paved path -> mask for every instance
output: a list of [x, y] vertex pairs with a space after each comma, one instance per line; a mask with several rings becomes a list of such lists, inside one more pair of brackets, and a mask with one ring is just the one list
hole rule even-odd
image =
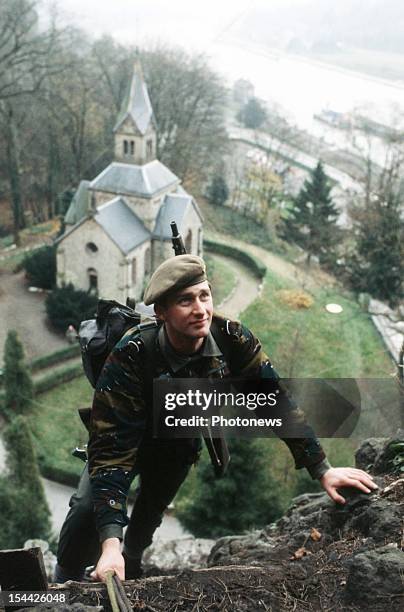
[[[312, 265], [308, 271], [304, 263], [295, 263], [289, 262], [277, 255], [259, 246], [253, 245], [219, 233], [220, 232], [210, 232], [210, 236], [213, 240], [217, 240], [236, 247], [242, 251], [248, 252], [258, 260], [266, 265], [268, 270], [271, 270], [281, 277], [292, 281], [303, 288], [318, 288], [327, 285], [333, 285], [336, 283], [335, 279], [320, 268]], [[223, 311], [230, 316], [234, 313], [238, 315], [258, 296], [258, 284], [256, 280], [252, 279], [251, 272], [243, 265], [230, 258], [226, 258], [226, 263], [230, 263], [234, 267], [242, 266], [245, 272], [246, 278], [243, 276], [237, 291], [229, 303], [232, 312], [227, 313], [226, 309], [227, 303], [223, 301]], [[256, 290], [252, 288], [256, 282]]]
[[52, 331], [47, 327], [45, 308], [46, 293], [29, 293], [24, 278], [24, 272], [16, 274], [4, 272], [0, 274], [0, 367], [3, 360], [4, 345], [9, 329], [16, 329], [24, 345], [25, 353], [28, 360], [40, 356], [48, 354], [68, 346], [66, 339]]
[[221, 304], [217, 305], [217, 309], [220, 313], [225, 315], [230, 318], [237, 319], [242, 311], [259, 295], [260, 286], [260, 282], [252, 275], [250, 270], [243, 264], [232, 258], [214, 253], [213, 257], [221, 261], [226, 265], [230, 265], [236, 277], [236, 284], [230, 295], [221, 302]]

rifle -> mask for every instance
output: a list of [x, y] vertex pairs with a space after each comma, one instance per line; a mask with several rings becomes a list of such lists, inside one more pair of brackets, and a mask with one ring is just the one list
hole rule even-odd
[[176, 222], [172, 221], [170, 224], [172, 233], [172, 247], [176, 256], [178, 255], [182, 255], [186, 254], [185, 246], [181, 235], [179, 234]]
[[[220, 477], [224, 475], [230, 460], [230, 456], [225, 438], [223, 434], [219, 434], [219, 437], [213, 437], [210, 425], [201, 429], [213, 466], [216, 477]], [[177, 225], [175, 221], [170, 222], [172, 233], [172, 247], [175, 253], [175, 256], [186, 254], [185, 246], [181, 236], [178, 231]]]

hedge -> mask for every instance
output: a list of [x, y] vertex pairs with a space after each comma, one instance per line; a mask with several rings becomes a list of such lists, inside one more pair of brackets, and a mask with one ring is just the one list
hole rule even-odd
[[34, 388], [35, 394], [39, 394], [49, 390], [60, 384], [71, 380], [83, 374], [83, 368], [81, 363], [73, 366], [62, 369], [52, 372], [41, 379], [37, 381], [34, 381]]
[[36, 358], [31, 361], [29, 365], [31, 371], [34, 372], [55, 364], [57, 364], [73, 357], [77, 356], [81, 353], [79, 344], [77, 343], [49, 354]]
[[223, 243], [205, 239], [203, 243], [205, 248], [212, 253], [216, 253], [231, 257], [239, 261], [248, 267], [254, 275], [260, 279], [263, 279], [267, 271], [266, 266], [256, 258], [248, 253], [239, 249], [236, 247]]
[[[55, 482], [75, 488], [77, 487], [80, 477], [72, 471], [61, 468], [48, 464], [44, 458], [39, 458], [38, 462], [41, 474], [43, 477]], [[72, 461], [76, 461], [78, 462], [81, 460], [72, 458]], [[83, 465], [84, 468], [84, 462]]]

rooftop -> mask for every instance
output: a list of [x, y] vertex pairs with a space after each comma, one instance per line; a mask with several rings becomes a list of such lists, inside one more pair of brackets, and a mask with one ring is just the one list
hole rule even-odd
[[123, 198], [118, 197], [98, 207], [94, 219], [104, 230], [125, 255], [151, 237], [150, 233], [136, 214], [128, 207]]
[[116, 162], [113, 162], [91, 182], [89, 188], [92, 190], [130, 195], [149, 198], [162, 191], [178, 184], [180, 179], [158, 160], [154, 160], [141, 166]]

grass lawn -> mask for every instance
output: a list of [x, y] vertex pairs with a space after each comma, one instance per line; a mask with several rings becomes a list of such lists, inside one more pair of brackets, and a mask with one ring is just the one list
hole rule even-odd
[[236, 284], [236, 276], [232, 268], [221, 260], [213, 255], [205, 252], [204, 257], [207, 268], [207, 274], [211, 284], [214, 304], [220, 304], [224, 298], [228, 296]]
[[[345, 292], [329, 288], [308, 291], [314, 303], [308, 308], [297, 308], [289, 305], [284, 299], [284, 290], [300, 290], [298, 286], [268, 271], [265, 280], [262, 296], [249, 306], [242, 315], [242, 321], [257, 334], [280, 375], [286, 377], [381, 377], [388, 376], [394, 369], [391, 358], [369, 316], [363, 312], [357, 302]], [[330, 314], [324, 308], [327, 303], [338, 303], [344, 308], [341, 314]]]
[[30, 422], [36, 443], [36, 447], [40, 463], [71, 473], [79, 475], [83, 466], [80, 460], [71, 456], [71, 450], [77, 445], [86, 444], [88, 436], [77, 412], [77, 408], [91, 406], [93, 390], [85, 376], [75, 379], [37, 396]]

